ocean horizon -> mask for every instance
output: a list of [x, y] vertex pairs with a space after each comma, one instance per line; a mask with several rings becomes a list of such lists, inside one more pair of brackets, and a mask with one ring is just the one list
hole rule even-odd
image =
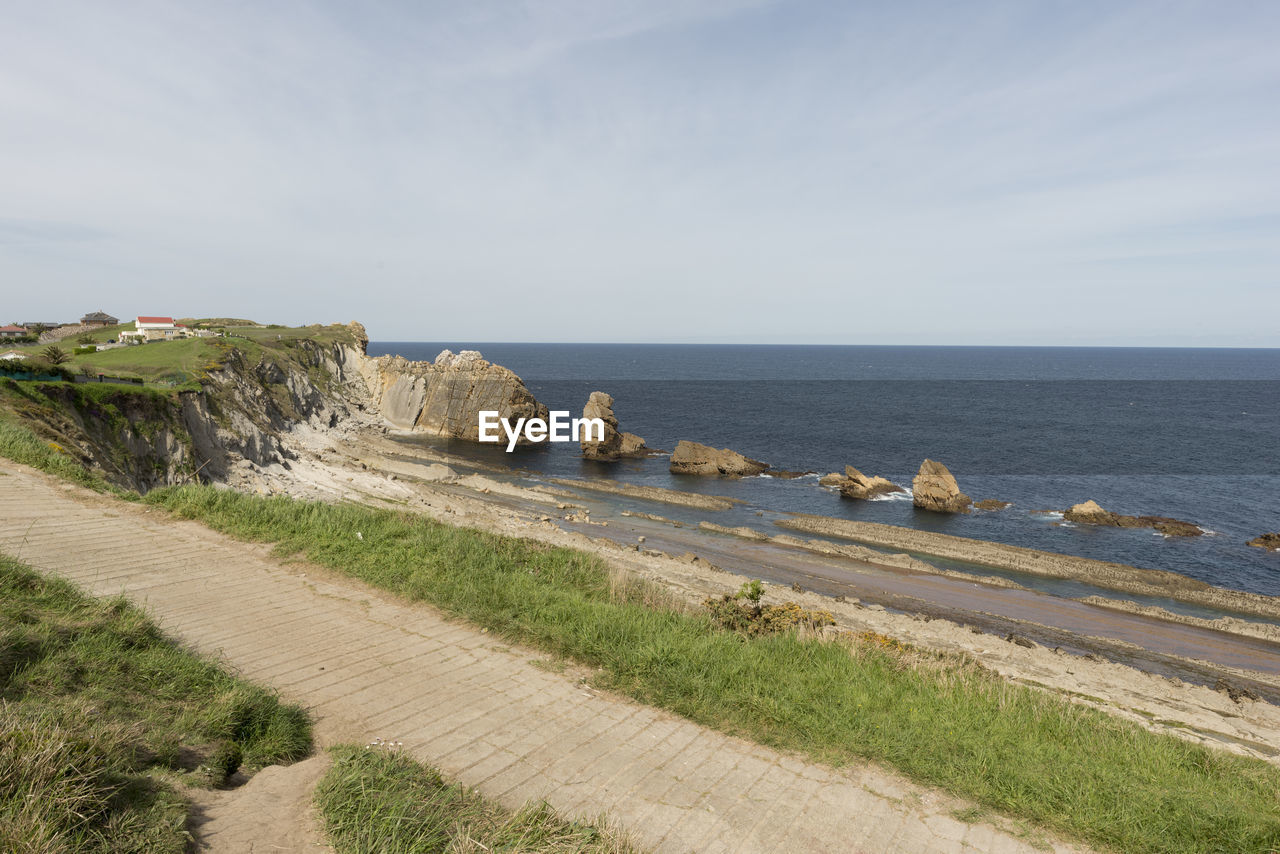
[[[1280, 527], [1280, 350], [1255, 348], [933, 347], [872, 345], [548, 344], [454, 342], [370, 342], [369, 352], [430, 361], [442, 350], [474, 349], [518, 374], [542, 404], [578, 415], [592, 390], [612, 394], [621, 429], [643, 436], [650, 447], [670, 451], [681, 438], [729, 448], [783, 469], [816, 473], [793, 481], [760, 476], [736, 481], [672, 476], [663, 457], [604, 464], [581, 460], [576, 445], [547, 445], [514, 453], [451, 442], [450, 452], [481, 462], [513, 466], [533, 477], [611, 477], [625, 482], [726, 495], [748, 502], [730, 515], [746, 524], [760, 524], [756, 513], [803, 512], [931, 530], [1181, 573], [1215, 585], [1280, 596], [1280, 555], [1247, 546], [1246, 540]], [[852, 466], [907, 487], [925, 457], [942, 461], [974, 499], [994, 498], [1013, 503], [1006, 510], [951, 517], [918, 510], [907, 500], [852, 501], [816, 485], [818, 475]], [[1087, 499], [1120, 513], [1172, 516], [1201, 526], [1205, 536], [1169, 539], [1150, 531], [1073, 526], [1044, 511], [1060, 511]]]

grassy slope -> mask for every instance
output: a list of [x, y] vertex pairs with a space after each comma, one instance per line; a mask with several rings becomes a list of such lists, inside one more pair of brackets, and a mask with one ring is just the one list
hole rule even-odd
[[341, 746], [332, 749], [333, 765], [317, 786], [315, 797], [330, 840], [338, 854], [409, 854], [413, 852], [515, 851], [548, 854], [624, 854], [632, 849], [617, 837], [588, 824], [560, 819], [546, 804], [532, 805], [513, 813], [485, 800], [473, 791], [445, 782], [437, 771], [414, 762], [393, 747], [374, 745], [369, 747]]
[[179, 852], [186, 850], [186, 804], [173, 784], [208, 785], [218, 783], [242, 764], [249, 769], [304, 756], [310, 749], [310, 725], [302, 709], [281, 704], [273, 694], [243, 681], [168, 640], [143, 613], [123, 599], [100, 600], [85, 596], [69, 583], [42, 575], [0, 554], [0, 850], [41, 852], [120, 851]]
[[515, 639], [600, 669], [601, 684], [718, 728], [838, 765], [866, 758], [883, 761], [913, 777], [1012, 816], [1025, 818], [1098, 845], [1126, 852], [1257, 852], [1280, 846], [1280, 770], [1263, 763], [1203, 748], [999, 679], [975, 665], [923, 655], [878, 637], [844, 645], [785, 635], [749, 639], [715, 628], [707, 617], [664, 608], [645, 589], [615, 585], [602, 562], [585, 554], [448, 526], [389, 511], [252, 497], [215, 489], [189, 487], [153, 492], [146, 500], [245, 539], [277, 543], [279, 552], [305, 557], [413, 599], [429, 601]]
[[54, 443], [42, 441], [27, 427], [4, 420], [5, 412], [0, 408], [0, 456], [4, 457], [79, 484], [100, 492], [107, 491], [111, 488], [99, 474], [87, 470]]
[[[150, 342], [144, 345], [117, 348], [73, 356], [64, 366], [76, 373], [86, 366], [100, 372], [116, 376], [170, 384], [191, 384], [222, 363], [230, 346], [242, 351], [251, 364], [265, 356], [281, 359], [291, 343], [304, 339], [326, 344], [352, 340], [347, 327], [342, 325], [301, 327], [267, 326], [226, 326], [227, 338], [197, 338]], [[118, 337], [119, 331], [133, 329], [133, 322], [104, 328], [88, 334], [96, 341], [101, 342]], [[77, 335], [56, 344], [69, 355], [79, 344]], [[49, 345], [36, 344], [11, 348], [37, 356]]]

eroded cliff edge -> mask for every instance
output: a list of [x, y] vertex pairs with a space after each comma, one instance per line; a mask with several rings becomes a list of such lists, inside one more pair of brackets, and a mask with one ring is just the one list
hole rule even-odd
[[365, 328], [356, 322], [247, 339], [232, 335], [207, 341], [207, 360], [184, 386], [172, 389], [93, 383], [0, 380], [0, 414], [23, 424], [60, 450], [102, 473], [110, 483], [139, 491], [196, 480], [241, 486], [258, 467], [290, 466], [309, 433], [392, 428], [469, 441], [478, 440], [478, 411], [491, 408], [504, 417], [547, 417], [547, 412], [512, 371], [487, 361], [473, 351], [443, 354], [433, 362], [416, 362], [393, 356], [369, 358]]

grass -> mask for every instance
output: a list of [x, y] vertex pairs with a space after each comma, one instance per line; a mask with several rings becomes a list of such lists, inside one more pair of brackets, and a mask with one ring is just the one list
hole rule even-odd
[[345, 745], [332, 748], [333, 765], [318, 784], [314, 795], [330, 841], [337, 854], [416, 854], [420, 852], [525, 852], [541, 854], [622, 854], [632, 850], [618, 837], [593, 825], [561, 819], [547, 804], [532, 804], [514, 813], [483, 799], [478, 793], [444, 781], [436, 770], [413, 761], [393, 746], [376, 743], [366, 747]]
[[216, 785], [238, 768], [249, 769], [298, 758], [310, 752], [310, 723], [302, 709], [282, 704], [272, 693], [243, 681], [167, 639], [142, 612], [121, 598], [101, 600], [86, 596], [66, 581], [41, 575], [11, 558], [0, 555], [0, 850], [8, 852], [182, 852], [187, 849], [186, 804], [178, 785]]
[[[251, 364], [268, 355], [281, 356], [304, 338], [323, 345], [352, 340], [346, 325], [316, 325], [300, 327], [268, 326], [262, 327], [225, 325], [228, 338], [196, 338], [155, 341], [139, 346], [131, 346], [75, 355], [64, 366], [75, 373], [87, 366], [98, 372], [124, 378], [138, 378], [147, 382], [196, 389], [200, 380], [210, 371], [222, 367], [230, 348], [239, 349]], [[95, 330], [87, 334], [98, 344], [117, 338], [121, 331], [133, 329], [133, 321], [121, 325]], [[12, 348], [37, 356], [49, 345], [31, 344]], [[83, 336], [73, 336], [57, 344], [69, 354]], [[214, 318], [193, 323], [213, 328], [223, 328]]]
[[122, 377], [139, 377], [149, 382], [171, 382], [177, 384], [188, 382], [207, 370], [208, 366], [218, 363], [223, 356], [223, 345], [218, 338], [191, 338], [168, 341], [156, 341], [142, 345], [122, 347], [75, 356], [67, 365], [74, 371], [85, 365], [92, 366], [96, 371]]
[[101, 476], [87, 469], [55, 443], [43, 441], [26, 427], [0, 420], [0, 456], [38, 469], [100, 492], [112, 489]]
[[601, 561], [584, 553], [448, 526], [396, 511], [254, 497], [200, 486], [154, 491], [145, 500], [246, 540], [274, 543], [281, 555], [299, 555], [412, 599], [434, 603], [507, 637], [598, 669], [597, 683], [717, 728], [838, 766], [867, 758], [883, 762], [926, 784], [937, 786], [987, 808], [1099, 846], [1125, 852], [1266, 852], [1280, 847], [1280, 768], [1172, 738], [1033, 689], [1010, 684], [970, 662], [930, 656], [875, 634], [834, 643], [789, 633], [750, 637], [717, 628], [706, 614], [681, 610], [647, 587], [620, 582]]

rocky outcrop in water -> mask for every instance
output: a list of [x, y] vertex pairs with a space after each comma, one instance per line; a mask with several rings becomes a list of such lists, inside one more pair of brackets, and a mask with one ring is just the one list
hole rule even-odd
[[[397, 355], [365, 359], [363, 371], [375, 407], [385, 420], [395, 428], [455, 439], [477, 442], [479, 438], [479, 411], [494, 411], [514, 424], [518, 418], [548, 418], [548, 409], [537, 401], [514, 372], [485, 360], [479, 352], [465, 350], [455, 354], [445, 349], [432, 362], [411, 361]], [[528, 442], [522, 435], [520, 442]]]
[[846, 466], [844, 477], [836, 484], [842, 497], [853, 499], [869, 499], [880, 495], [905, 491], [901, 488], [884, 477], [877, 476], [867, 476], [853, 466]]
[[1075, 523], [1124, 528], [1152, 528], [1167, 536], [1199, 536], [1204, 532], [1195, 524], [1167, 517], [1157, 516], [1135, 516], [1115, 513], [1104, 509], [1092, 499], [1073, 506], [1064, 513], [1064, 520]]
[[583, 411], [583, 419], [600, 419], [605, 425], [603, 440], [594, 439], [596, 434], [584, 430], [580, 442], [583, 459], [607, 462], [629, 457], [643, 456], [647, 451], [644, 439], [632, 433], [619, 432], [617, 419], [613, 412], [614, 399], [605, 392], [597, 391], [591, 393]]
[[1004, 509], [1010, 506], [1011, 502], [1004, 501], [996, 499], [984, 499], [974, 503], [973, 508], [986, 511], [996, 511]]
[[738, 477], [761, 474], [769, 469], [769, 464], [745, 456], [729, 449], [717, 449], [696, 442], [681, 440], [677, 445], [671, 457], [670, 470], [672, 474]]
[[1247, 545], [1268, 550], [1280, 550], [1280, 533], [1266, 533], [1248, 541]]
[[936, 512], [955, 513], [968, 513], [972, 503], [972, 498], [960, 491], [957, 481], [944, 464], [930, 459], [925, 459], [913, 481], [913, 502], [916, 507]]

